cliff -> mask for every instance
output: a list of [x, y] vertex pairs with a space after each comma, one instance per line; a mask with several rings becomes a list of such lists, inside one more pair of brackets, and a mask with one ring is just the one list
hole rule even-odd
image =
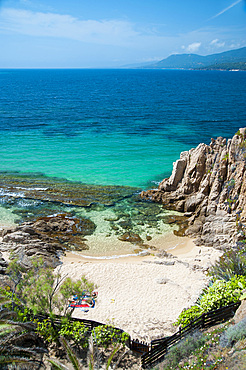
[[158, 189], [148, 190], [141, 193], [142, 198], [162, 203], [167, 208], [183, 212], [188, 219], [188, 227], [185, 234], [196, 238], [195, 243], [199, 245], [213, 246], [223, 250], [229, 249], [245, 238], [245, 229], [244, 224], [246, 220], [246, 178], [245, 174], [246, 164], [246, 128], [241, 128], [231, 139], [227, 140], [219, 136], [216, 140], [212, 139], [210, 145], [201, 143], [197, 147], [185, 152], [182, 152], [179, 159], [174, 163], [171, 176], [160, 183]]

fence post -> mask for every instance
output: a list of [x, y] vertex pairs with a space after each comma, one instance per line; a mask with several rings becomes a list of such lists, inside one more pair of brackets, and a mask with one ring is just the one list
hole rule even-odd
[[180, 340], [182, 337], [182, 328], [183, 327], [179, 326], [179, 332]]
[[131, 351], [132, 347], [132, 340], [130, 334], [126, 345], [128, 345], [128, 347]]
[[204, 328], [205, 326], [205, 318], [206, 314], [204, 312], [202, 315], [202, 319], [201, 328]]

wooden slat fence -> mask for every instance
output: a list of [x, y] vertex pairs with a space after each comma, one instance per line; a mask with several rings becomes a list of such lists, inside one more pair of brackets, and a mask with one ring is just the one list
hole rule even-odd
[[175, 344], [188, 334], [195, 331], [197, 329], [210, 327], [219, 323], [226, 321], [232, 317], [237, 309], [240, 305], [240, 301], [227, 306], [205, 313], [183, 328], [180, 327], [178, 332], [171, 336], [151, 341], [151, 347], [150, 351], [141, 356], [142, 366], [143, 370], [144, 369], [163, 360], [168, 350], [171, 346]]
[[[129, 338], [126, 344], [129, 349], [136, 352], [141, 354], [146, 353], [150, 350], [150, 345], [146, 343], [131, 339], [130, 335]], [[76, 322], [81, 322], [88, 328], [89, 328], [88, 334], [92, 334], [91, 333], [95, 327], [100, 326], [105, 326], [107, 325], [96, 321], [71, 317], [70, 320]], [[61, 324], [61, 320], [65, 318], [63, 316], [55, 315], [54, 320], [53, 319], [54, 325], [55, 325], [59, 327]], [[49, 315], [39, 314], [34, 316], [36, 317], [35, 318], [40, 320], [41, 321], [46, 320], [44, 319], [49, 319]], [[121, 329], [119, 329], [121, 328], [116, 328], [119, 332], [123, 333], [125, 331]]]
[[[91, 333], [91, 332], [96, 326], [106, 325], [99, 322], [94, 321], [90, 320], [77, 318], [71, 317], [69, 320], [76, 322], [82, 322], [85, 326], [89, 328], [89, 332]], [[61, 324], [61, 320], [65, 318], [64, 317], [56, 314], [53, 321], [55, 325], [60, 326]], [[42, 321], [46, 319], [50, 319], [48, 315], [38, 314], [39, 315], [35, 315], [35, 318], [40, 320]], [[115, 328], [122, 332], [124, 331], [121, 329]]]
[[[129, 338], [127, 345], [132, 351], [142, 354], [141, 359], [143, 369], [147, 368], [163, 360], [169, 348], [175, 344], [188, 334], [193, 332], [197, 329], [210, 327], [219, 323], [226, 321], [232, 317], [239, 306], [241, 302], [237, 302], [227, 306], [211, 311], [207, 313], [203, 314], [192, 322], [183, 328], [180, 327], [178, 331], [174, 335], [154, 340], [150, 344]], [[89, 328], [89, 333], [91, 333], [94, 328], [105, 324], [91, 320], [75, 318], [71, 318], [71, 321], [76, 321], [82, 322], [85, 326]], [[54, 318], [54, 324], [60, 327], [63, 316], [56, 315]], [[34, 317], [42, 321], [49, 318], [49, 315], [37, 315]], [[121, 329], [115, 328], [121, 332], [125, 332]]]
[[129, 348], [133, 351], [141, 354], [148, 353], [150, 349], [150, 345], [148, 343], [142, 342], [137, 339], [135, 340], [130, 340], [130, 344]]

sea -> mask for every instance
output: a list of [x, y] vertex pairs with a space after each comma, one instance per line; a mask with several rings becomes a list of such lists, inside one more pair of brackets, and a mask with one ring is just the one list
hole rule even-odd
[[[171, 213], [161, 206], [140, 200], [139, 193], [144, 189], [155, 188], [161, 180], [171, 174], [173, 162], [179, 158], [180, 152], [188, 150], [202, 142], [209, 144], [211, 139], [220, 136], [230, 138], [242, 127], [246, 126], [246, 73], [242, 71], [198, 71], [176, 70], [120, 69], [15, 69], [1, 69], [0, 74], [0, 226], [9, 226], [41, 217], [59, 214], [88, 219], [95, 224], [94, 233], [86, 236], [88, 249], [85, 253], [98, 256], [115, 253], [133, 253], [148, 247], [147, 239], [151, 240], [174, 229], [166, 220]], [[128, 233], [141, 236], [143, 245], [120, 241], [120, 237]]]

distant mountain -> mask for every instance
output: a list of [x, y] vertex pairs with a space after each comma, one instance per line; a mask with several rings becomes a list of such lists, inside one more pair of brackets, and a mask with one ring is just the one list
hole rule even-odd
[[213, 66], [213, 70], [215, 66], [224, 63], [246, 63], [246, 47], [243, 48], [205, 56], [194, 54], [178, 54], [169, 56], [169, 57], [158, 62], [147, 66], [144, 66], [141, 68], [161, 69], [206, 69], [206, 67]]
[[195, 69], [202, 70], [241, 70], [246, 71], [246, 62], [233, 62], [231, 63], [219, 63], [212, 65], [207, 66], [205, 67], [197, 68]]

